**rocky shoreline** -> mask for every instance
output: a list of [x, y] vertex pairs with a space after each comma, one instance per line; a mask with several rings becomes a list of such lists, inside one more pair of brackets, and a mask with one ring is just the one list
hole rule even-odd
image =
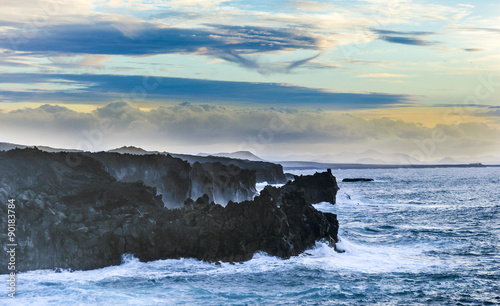
[[[9, 198], [16, 199], [18, 255], [16, 268], [18, 272], [39, 269], [57, 269], [87, 270], [120, 264], [123, 254], [131, 254], [143, 261], [187, 257], [214, 262], [221, 261], [231, 262], [249, 260], [258, 251], [285, 258], [299, 254], [322, 239], [333, 243], [337, 241], [338, 223], [336, 215], [318, 211], [310, 204], [325, 201], [335, 204], [335, 196], [338, 189], [336, 181], [330, 171], [310, 176], [302, 176], [280, 188], [267, 187], [255, 198], [236, 202], [230, 200], [225, 207], [212, 201], [219, 195], [233, 194], [237, 187], [248, 197], [251, 183], [255, 189], [255, 171], [235, 168], [229, 165], [213, 164], [192, 166], [174, 157], [149, 155], [132, 157], [127, 155], [119, 156], [114, 153], [46, 153], [33, 148], [0, 152], [0, 202], [5, 206]], [[225, 190], [211, 180], [221, 168], [227, 173]], [[177, 201], [185, 196], [182, 205], [175, 209], [166, 208], [163, 196]], [[119, 167], [120, 161], [136, 165], [133, 175]], [[0, 258], [4, 263], [7, 259], [6, 246], [4, 243]], [[166, 175], [149, 174], [153, 168]], [[6, 219], [1, 218], [0, 227], [6, 228]], [[176, 186], [184, 180], [191, 182], [185, 186]], [[7, 267], [1, 266], [0, 273], [7, 273]], [[204, 190], [212, 190], [212, 195], [205, 193], [198, 197]], [[79, 160], [70, 166], [68, 160]], [[7, 241], [6, 235], [2, 233], [2, 241]], [[195, 181], [200, 183], [198, 187], [193, 187]], [[134, 158], [143, 159], [131, 163]], [[181, 192], [169, 194], [172, 190]]]

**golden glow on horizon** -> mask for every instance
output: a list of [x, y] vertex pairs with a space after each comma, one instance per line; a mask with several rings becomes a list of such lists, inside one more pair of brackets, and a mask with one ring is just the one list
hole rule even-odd
[[49, 104], [49, 105], [65, 107], [76, 112], [85, 113], [90, 113], [94, 110], [100, 107], [100, 105], [86, 104], [68, 104], [54, 103], [46, 102], [40, 103], [36, 102], [24, 102], [10, 103], [6, 102], [0, 104], [0, 109], [5, 113], [12, 111], [21, 109], [30, 108], [35, 109], [43, 105]]
[[[401, 107], [399, 108], [389, 108], [362, 110], [340, 111], [330, 111], [333, 113], [348, 113], [352, 115], [366, 120], [373, 119], [388, 118], [392, 120], [400, 120], [413, 123], [420, 124], [425, 127], [432, 128], [439, 124], [444, 124], [451, 125], [459, 123], [481, 122], [496, 126], [500, 129], [500, 123], [494, 122], [488, 117], [473, 116], [474, 113], [468, 112], [465, 110], [460, 113], [452, 107]], [[27, 108], [35, 109], [45, 104], [62, 106], [76, 112], [85, 113], [90, 113], [104, 106], [93, 104], [66, 104], [45, 102], [41, 103], [28, 102], [8, 103], [9, 102], [0, 104], [0, 112], [7, 113], [15, 110]], [[158, 104], [144, 103], [140, 103], [143, 105], [137, 104], [131, 106], [139, 109], [145, 113], [158, 108]], [[238, 106], [223, 105], [229, 109], [238, 108]], [[167, 104], [164, 106], [172, 106], [177, 104], [177, 102]]]
[[351, 113], [364, 119], [372, 119], [385, 117], [394, 120], [401, 120], [405, 122], [410, 122], [420, 124], [426, 127], [432, 128], [439, 124], [444, 124], [451, 125], [459, 123], [467, 123], [474, 122], [491, 123], [488, 117], [483, 117], [473, 116], [473, 113], [468, 112], [464, 109], [460, 114], [452, 108], [440, 107], [406, 107], [404, 108], [390, 108], [354, 111]]
[[[67, 104], [44, 102], [46, 103], [22, 102], [16, 103], [4, 103], [0, 104], [0, 109], [3, 113], [7, 113], [15, 110], [29, 108], [35, 109], [43, 105], [49, 104], [55, 106], [61, 106], [69, 109], [76, 112], [83, 113], [90, 113], [99, 108], [103, 107], [102, 105], [88, 104]], [[141, 107], [133, 106], [138, 108], [142, 111], [147, 112], [151, 110], [157, 108], [148, 106], [146, 107]]]

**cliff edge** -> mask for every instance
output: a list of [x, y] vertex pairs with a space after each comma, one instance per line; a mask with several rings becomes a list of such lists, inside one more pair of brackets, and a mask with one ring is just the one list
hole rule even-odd
[[[180, 209], [166, 209], [155, 187], [150, 187], [139, 181], [133, 182], [120, 181], [106, 171], [106, 167], [94, 157], [87, 155], [64, 153], [48, 153], [33, 149], [0, 152], [0, 206], [6, 211], [9, 198], [15, 199], [17, 256], [16, 261], [16, 272], [38, 269], [62, 269], [85, 270], [120, 264], [123, 254], [131, 254], [143, 261], [173, 258], [190, 257], [208, 261], [247, 261], [258, 251], [285, 258], [299, 254], [322, 239], [333, 243], [337, 242], [338, 222], [335, 214], [318, 212], [307, 199], [306, 190], [290, 187], [278, 189], [279, 205], [275, 196], [267, 188], [252, 201], [231, 202], [225, 207], [211, 202], [208, 195], [204, 195], [195, 200], [187, 199]], [[0, 257], [0, 261], [7, 262], [7, 245], [3, 243]], [[79, 163], [65, 169], [68, 161], [77, 156]], [[7, 218], [0, 218], [0, 227], [7, 228]], [[7, 241], [7, 234], [4, 230], [0, 235], [2, 241]], [[0, 267], [0, 273], [8, 273], [6, 265]], [[320, 184], [322, 176], [311, 178]]]

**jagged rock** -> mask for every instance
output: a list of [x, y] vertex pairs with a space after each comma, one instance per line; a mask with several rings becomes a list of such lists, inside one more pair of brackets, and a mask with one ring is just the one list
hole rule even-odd
[[207, 163], [201, 164], [195, 161], [190, 172], [191, 188], [189, 198], [195, 199], [207, 194], [210, 200], [216, 203], [225, 205], [230, 201], [238, 202], [251, 199], [255, 196], [256, 192], [255, 186], [256, 182], [256, 171], [252, 170], [242, 169], [232, 164], [226, 165], [219, 163]]
[[311, 176], [295, 176], [295, 180], [292, 182], [286, 184], [289, 186], [293, 186], [299, 190], [303, 191], [305, 195], [306, 200], [310, 203], [329, 202], [332, 204], [336, 204], [336, 194], [339, 189], [337, 184], [336, 179], [331, 173], [331, 169], [327, 169], [327, 171], [322, 173], [316, 173]]
[[191, 165], [186, 161], [167, 155], [157, 154], [141, 155], [125, 154], [105, 152], [101, 152], [88, 155], [102, 163], [107, 171], [119, 181], [128, 182], [142, 181], [145, 185], [155, 187], [157, 192], [161, 195], [165, 204], [169, 208], [180, 208], [187, 198], [196, 198], [208, 193], [210, 201], [225, 205], [230, 201], [240, 201], [252, 199], [256, 192], [255, 187], [256, 176], [254, 171], [243, 169], [233, 165], [225, 165], [218, 163], [195, 163]]
[[227, 157], [211, 156], [197, 156], [181, 154], [172, 154], [172, 156], [180, 158], [187, 161], [192, 164], [198, 162], [202, 164], [207, 163], [220, 163], [224, 165], [233, 165], [242, 169], [255, 170], [256, 174], [256, 182], [266, 182], [270, 184], [282, 184], [287, 182], [287, 178], [286, 178], [281, 165], [268, 162], [237, 159]]
[[366, 182], [373, 181], [373, 179], [369, 178], [345, 178], [341, 181], [344, 182]]
[[[335, 215], [316, 211], [304, 194], [312, 192], [306, 183], [293, 185], [277, 190], [275, 196], [267, 189], [252, 201], [231, 202], [225, 207], [211, 202], [207, 194], [195, 200], [187, 199], [181, 209], [166, 209], [155, 189], [140, 182], [129, 183], [116, 180], [97, 159], [87, 155], [79, 155], [80, 162], [72, 167], [64, 166], [72, 155], [65, 153], [47, 153], [32, 149], [0, 152], [0, 191], [0, 204], [5, 210], [9, 198], [16, 198], [16, 241], [17, 245], [16, 262], [17, 271], [58, 268], [80, 270], [92, 269], [119, 264], [124, 253], [132, 254], [142, 261], [184, 257], [191, 257], [209, 261], [241, 261], [250, 259], [257, 250], [285, 258], [299, 254], [320, 239], [337, 241], [338, 222]], [[331, 186], [331, 176], [319, 175], [312, 179], [321, 186]], [[6, 244], [2, 244], [0, 252], [0, 262], [7, 262]], [[6, 228], [6, 218], [0, 218], [0, 228]], [[1, 241], [7, 241], [7, 235], [4, 230], [0, 235]], [[8, 273], [6, 265], [0, 267], [0, 273]]]
[[280, 200], [285, 193], [293, 191], [300, 191], [304, 193], [305, 198], [308, 203], [330, 202], [332, 204], [336, 204], [336, 195], [339, 188], [337, 184], [336, 179], [331, 173], [331, 169], [327, 169], [327, 172], [317, 173], [313, 175], [306, 175], [294, 176], [294, 181], [290, 181], [281, 188], [277, 188], [270, 186], [265, 187], [277, 202], [277, 206], [281, 204]]
[[[240, 159], [241, 155], [239, 154], [250, 155], [254, 155], [249, 152], [235, 152], [236, 155], [230, 153], [227, 157], [221, 156], [199, 156], [183, 154], [170, 154], [166, 152], [148, 151], [132, 146], [125, 146], [120, 148], [114, 149], [106, 152], [113, 153], [122, 153], [138, 155], [153, 155], [157, 154], [173, 156], [189, 162], [191, 164], [198, 162], [202, 164], [207, 163], [214, 163], [218, 162], [224, 165], [234, 165], [242, 169], [255, 170], [257, 182], [266, 182], [270, 184], [279, 184], [286, 183], [287, 178], [283, 172], [283, 167], [279, 164], [256, 160], [252, 160]], [[22, 149], [28, 146], [0, 142], [0, 151], [5, 151], [17, 148]], [[41, 150], [47, 152], [70, 152], [83, 153], [82, 151], [76, 150], [60, 149], [43, 146], [40, 146]]]
[[287, 180], [294, 180], [295, 177], [296, 176], [290, 173], [285, 173], [285, 176]]

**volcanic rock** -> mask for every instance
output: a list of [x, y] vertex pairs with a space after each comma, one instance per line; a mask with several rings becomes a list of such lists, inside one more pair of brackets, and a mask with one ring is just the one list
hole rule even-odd
[[[143, 261], [173, 258], [190, 257], [208, 261], [239, 261], [248, 260], [258, 251], [285, 258], [299, 254], [322, 239], [332, 242], [337, 242], [338, 223], [336, 215], [317, 211], [310, 203], [311, 197], [315, 200], [329, 198], [334, 189], [331, 172], [300, 179], [294, 184], [274, 190], [275, 194], [266, 189], [252, 201], [231, 202], [225, 207], [210, 201], [209, 195], [203, 195], [196, 200], [186, 199], [181, 209], [166, 209], [155, 187], [146, 186], [142, 181], [128, 182], [120, 181], [108, 172], [116, 161], [114, 156], [108, 158], [106, 167], [98, 160], [105, 160], [102, 156], [96, 157], [91, 154], [69, 153], [48, 153], [33, 149], [0, 152], [0, 206], [6, 212], [8, 199], [15, 199], [16, 227], [16, 271], [24, 271], [38, 269], [62, 269], [85, 270], [120, 264], [123, 254], [131, 254]], [[0, 262], [7, 262], [7, 244], [3, 243], [0, 252]], [[180, 162], [177, 167], [187, 175], [188, 167]], [[0, 228], [7, 228], [7, 218], [0, 218]], [[147, 171], [146, 163], [136, 161], [135, 165]], [[0, 236], [1, 241], [7, 241], [7, 231], [1, 231]], [[7, 265], [1, 265], [0, 273], [8, 273]], [[123, 173], [116, 166], [114, 174]], [[159, 157], [151, 156], [142, 156], [153, 160]], [[320, 186], [327, 188], [325, 192], [320, 191]], [[214, 185], [214, 194], [220, 193]], [[145, 174], [144, 179], [153, 179]], [[220, 165], [211, 165], [217, 169]]]
[[344, 182], [367, 182], [372, 181], [375, 179], [369, 178], [345, 178], [341, 181]]

